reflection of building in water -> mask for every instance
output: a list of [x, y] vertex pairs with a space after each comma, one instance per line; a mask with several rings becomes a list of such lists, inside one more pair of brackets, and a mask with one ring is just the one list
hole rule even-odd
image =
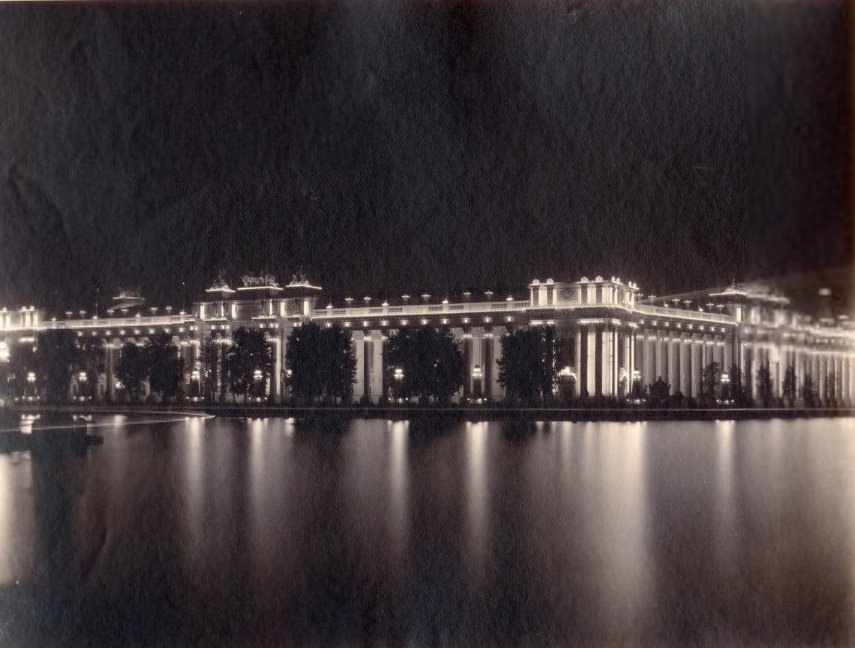
[[124, 343], [143, 343], [152, 333], [171, 334], [184, 359], [186, 393], [199, 377], [201, 343], [209, 339], [228, 344], [237, 327], [261, 329], [274, 347], [274, 368], [268, 391], [275, 401], [283, 396], [287, 335], [304, 320], [325, 326], [338, 325], [351, 332], [357, 363], [354, 398], [376, 400], [384, 393], [383, 346], [389, 332], [401, 326], [448, 327], [459, 341], [466, 360], [466, 379], [459, 398], [500, 399], [499, 368], [502, 335], [518, 327], [553, 325], [562, 339], [558, 388], [575, 395], [626, 396], [635, 380], [646, 386], [661, 378], [677, 393], [698, 397], [703, 367], [716, 361], [726, 373], [732, 365], [740, 368], [750, 395], [757, 393], [755, 378], [760, 367], [768, 366], [774, 393], [781, 396], [788, 366], [794, 369], [798, 394], [809, 376], [819, 397], [829, 394], [852, 404], [855, 394], [855, 330], [848, 319], [825, 312], [815, 319], [790, 309], [788, 299], [761, 286], [737, 286], [682, 295], [641, 299], [637, 285], [614, 278], [571, 281], [531, 281], [527, 297], [462, 294], [459, 299], [433, 299], [428, 295], [376, 303], [369, 299], [320, 306], [321, 289], [300, 276], [281, 286], [272, 275], [244, 276], [236, 289], [220, 275], [189, 312], [147, 306], [138, 292], [123, 291], [105, 312], [67, 311], [64, 316], [50, 317], [33, 307], [0, 311], [0, 363], [7, 363], [15, 345], [33, 345], [39, 331], [68, 328], [80, 337], [97, 336], [105, 342], [104, 370], [99, 377], [97, 395], [112, 395], [117, 388], [114, 372], [120, 350]]

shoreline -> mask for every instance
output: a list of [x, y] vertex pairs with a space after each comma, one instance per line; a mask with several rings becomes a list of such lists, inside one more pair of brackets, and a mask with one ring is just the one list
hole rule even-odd
[[17, 405], [0, 408], [0, 414], [64, 413], [81, 415], [94, 414], [159, 414], [204, 415], [220, 417], [323, 419], [345, 420], [362, 419], [416, 420], [445, 419], [469, 421], [516, 420], [531, 421], [563, 421], [574, 422], [597, 421], [609, 422], [667, 421], [759, 420], [813, 418], [841, 418], [855, 416], [855, 407], [819, 408], [686, 408], [656, 409], [641, 407], [609, 408], [516, 407], [428, 406], [397, 407], [383, 406], [305, 406], [241, 404], [208, 405], [200, 403], [159, 406], [145, 405], [97, 406], [82, 404], [74, 404], [53, 406]]

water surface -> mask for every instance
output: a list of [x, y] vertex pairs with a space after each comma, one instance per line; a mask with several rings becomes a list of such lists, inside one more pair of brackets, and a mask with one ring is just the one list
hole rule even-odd
[[855, 644], [855, 426], [852, 419], [737, 422], [557, 423], [425, 423], [366, 420], [338, 423], [267, 419], [198, 419], [145, 423], [119, 416], [98, 419], [105, 443], [82, 454], [0, 454], [0, 639], [24, 645], [110, 643], [230, 645], [352, 643], [486, 645], [581, 643]]

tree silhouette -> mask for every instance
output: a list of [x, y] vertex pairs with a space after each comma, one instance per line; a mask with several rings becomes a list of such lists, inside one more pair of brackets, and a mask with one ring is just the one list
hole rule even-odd
[[700, 401], [706, 406], [711, 406], [716, 404], [721, 392], [721, 368], [718, 362], [712, 362], [702, 369], [702, 373], [700, 389]]
[[758, 394], [764, 407], [769, 407], [772, 403], [774, 396], [770, 370], [768, 363], [760, 365], [757, 372], [757, 384]]
[[827, 375], [825, 383], [825, 391], [823, 400], [827, 406], [835, 406], [837, 401], [838, 393], [837, 385], [838, 379], [836, 373], [831, 370]]
[[159, 393], [164, 400], [172, 399], [177, 395], [180, 387], [183, 370], [183, 359], [179, 357], [178, 348], [173, 342], [170, 334], [162, 332], [151, 336], [145, 349], [148, 363], [150, 387], [152, 391]]
[[259, 398], [264, 392], [272, 371], [272, 350], [263, 331], [241, 327], [234, 331], [231, 345], [226, 354], [227, 373], [229, 387], [234, 395], [243, 395], [245, 403], [251, 394]]
[[216, 337], [206, 337], [201, 343], [201, 371], [200, 380], [203, 384], [204, 397], [209, 403], [214, 401], [218, 391], [222, 397], [227, 382], [224, 375], [225, 371], [225, 345]]
[[788, 365], [785, 370], [782, 385], [782, 397], [786, 400], [788, 407], [793, 407], [797, 396], [797, 381], [795, 367], [792, 365]]
[[36, 396], [35, 391], [28, 393], [28, 389], [35, 390], [36, 384], [30, 385], [27, 379], [29, 374], [32, 373], [37, 376], [38, 369], [36, 355], [31, 345], [21, 343], [11, 346], [6, 379], [9, 383], [8, 391], [15, 397]]
[[439, 330], [428, 327], [415, 328], [403, 327], [396, 332], [390, 335], [384, 357], [387, 384], [393, 384], [395, 380], [395, 369], [400, 369], [403, 374], [400, 381], [400, 395], [406, 398], [417, 396], [425, 403], [431, 397], [443, 404], [462, 387], [464, 379], [464, 358], [460, 349], [449, 330], [445, 329]]
[[307, 323], [293, 329], [287, 340], [286, 360], [289, 371], [288, 384], [294, 397], [312, 402], [322, 397], [328, 400], [337, 398], [343, 401], [351, 399], [356, 370], [356, 357], [352, 347], [350, 333], [338, 326], [323, 328], [314, 323]]
[[501, 338], [502, 350], [502, 358], [498, 361], [499, 369], [499, 382], [504, 386], [506, 397], [510, 400], [519, 400], [528, 404], [547, 401], [551, 399], [556, 378], [560, 344], [553, 327], [537, 327], [526, 329], [519, 329]]
[[812, 376], [809, 374], [805, 374], [803, 381], [802, 392], [802, 397], [805, 407], [809, 408], [813, 408], [817, 406], [817, 397]]
[[123, 385], [132, 403], [138, 401], [143, 389], [143, 384], [149, 373], [148, 355], [144, 347], [132, 342], [127, 342], [122, 347], [119, 360], [116, 369], [116, 375]]
[[729, 374], [730, 381], [729, 384], [730, 398], [735, 406], [740, 407], [745, 407], [749, 405], [749, 401], [744, 382], [741, 369], [736, 364], [732, 364]]
[[660, 376], [653, 384], [649, 386], [648, 395], [648, 407], [663, 407], [667, 405], [670, 393], [670, 384], [666, 383]]
[[67, 399], [77, 350], [76, 336], [73, 331], [65, 329], [46, 331], [38, 334], [36, 346], [36, 364], [39, 384], [44, 388], [47, 399], [51, 402], [61, 402]]
[[97, 394], [97, 387], [100, 376], [104, 371], [104, 346], [103, 339], [97, 336], [86, 336], [77, 339], [75, 352], [73, 373], [77, 374], [82, 373], [86, 376], [86, 381], [81, 385], [79, 395], [94, 398]]

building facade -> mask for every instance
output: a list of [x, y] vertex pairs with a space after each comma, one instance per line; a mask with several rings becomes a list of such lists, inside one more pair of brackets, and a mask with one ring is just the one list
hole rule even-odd
[[[761, 286], [743, 286], [676, 296], [641, 299], [638, 285], [615, 278], [582, 278], [577, 281], [532, 280], [526, 297], [497, 299], [490, 291], [478, 296], [467, 293], [452, 301], [424, 295], [374, 303], [369, 297], [339, 305], [321, 303], [322, 289], [299, 277], [281, 286], [272, 275], [245, 276], [235, 288], [220, 276], [188, 312], [147, 306], [139, 294], [122, 292], [104, 313], [66, 312], [64, 317], [50, 317], [33, 306], [10, 310], [0, 308], [0, 363], [8, 363], [15, 345], [35, 345], [39, 331], [67, 328], [80, 337], [100, 337], [104, 350], [103, 368], [91, 393], [109, 399], [121, 388], [114, 374], [122, 346], [127, 343], [143, 344], [153, 333], [169, 333], [184, 359], [184, 394], [197, 393], [202, 367], [201, 346], [211, 340], [229, 345], [233, 332], [242, 326], [263, 331], [273, 350], [273, 366], [267, 390], [274, 403], [287, 398], [286, 340], [293, 328], [311, 320], [322, 326], [338, 325], [350, 332], [357, 362], [353, 399], [376, 401], [391, 389], [384, 382], [384, 343], [390, 332], [402, 326], [446, 327], [452, 331], [465, 356], [466, 378], [458, 399], [500, 400], [504, 394], [498, 378], [502, 336], [518, 327], [553, 326], [561, 339], [560, 374], [579, 396], [625, 397], [636, 380], [646, 387], [661, 378], [673, 392], [696, 398], [700, 393], [703, 368], [715, 361], [726, 373], [732, 365], [741, 370], [749, 396], [757, 396], [756, 373], [761, 366], [768, 367], [775, 396], [783, 395], [786, 368], [794, 367], [798, 394], [809, 377], [818, 396], [830, 394], [841, 403], [855, 404], [855, 329], [845, 316], [812, 318], [791, 310], [788, 299]], [[81, 392], [82, 374], [72, 378], [71, 397]]]

